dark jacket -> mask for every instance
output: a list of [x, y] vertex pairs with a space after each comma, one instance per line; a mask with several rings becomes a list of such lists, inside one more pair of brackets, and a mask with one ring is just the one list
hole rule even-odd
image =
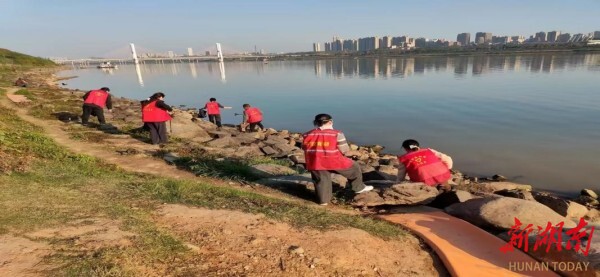
[[[170, 111], [174, 110], [162, 100], [157, 100], [156, 102], [156, 106], [159, 108], [169, 111]], [[140, 102], [142, 107], [142, 108], [151, 102], [150, 100], [144, 100]]]

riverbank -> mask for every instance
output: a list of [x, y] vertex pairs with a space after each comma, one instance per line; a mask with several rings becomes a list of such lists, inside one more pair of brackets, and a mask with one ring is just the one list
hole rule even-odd
[[[229, 184], [255, 190], [266, 187], [295, 198], [312, 200], [314, 196], [310, 177], [303, 173], [303, 160], [299, 145], [299, 134], [283, 130], [269, 130], [263, 133], [242, 134], [230, 125], [219, 131], [212, 124], [193, 118], [194, 111], [177, 110], [172, 127], [172, 141], [163, 148], [154, 150], [154, 155], [197, 175], [227, 179]], [[515, 199], [500, 209], [506, 209], [504, 217], [536, 217], [538, 225], [544, 220], [561, 220], [569, 222], [578, 217], [583, 217], [594, 223], [597, 219], [597, 203], [590, 202], [587, 208], [572, 201], [537, 192], [530, 186], [503, 182], [501, 176], [486, 179], [466, 177], [456, 171], [453, 178], [458, 191], [442, 197], [435, 191], [424, 189], [416, 185], [396, 185], [393, 165], [397, 161], [394, 156], [384, 154], [382, 146], [363, 146], [353, 145], [351, 154], [359, 162], [369, 182], [377, 187], [376, 191], [356, 198], [339, 189], [333, 206], [348, 210], [350, 204], [370, 212], [387, 212], [406, 205], [434, 205], [440, 208], [447, 208], [453, 205], [453, 214], [468, 221], [474, 219], [460, 212], [461, 203], [480, 203], [479, 210], [487, 203], [480, 200], [491, 201], [495, 199]], [[57, 123], [57, 119], [64, 122], [65, 130], [73, 139], [100, 145], [107, 152], [117, 152], [124, 156], [144, 155], [146, 148], [138, 148], [137, 144], [115, 144], [114, 137], [125, 136], [135, 138], [143, 145], [148, 142], [148, 135], [140, 130], [138, 101], [116, 98], [113, 115], [109, 120], [113, 126], [98, 126], [98, 130], [83, 128], [76, 124], [80, 111], [82, 91], [54, 90], [32, 92], [37, 102], [29, 106], [32, 116]], [[497, 234], [511, 226], [489, 225], [493, 218], [478, 218], [479, 222], [472, 222]], [[526, 205], [534, 207], [531, 211], [507, 212], [511, 206]], [[335, 182], [342, 188], [345, 184], [344, 178], [335, 178]], [[595, 200], [587, 190], [581, 197], [588, 200]], [[450, 199], [443, 198], [451, 195]]]

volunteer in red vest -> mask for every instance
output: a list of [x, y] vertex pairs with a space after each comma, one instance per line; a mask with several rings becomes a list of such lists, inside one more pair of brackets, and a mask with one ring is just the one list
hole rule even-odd
[[84, 102], [82, 109], [83, 109], [82, 120], [82, 125], [87, 125], [89, 120], [90, 115], [96, 115], [100, 124], [106, 124], [104, 113], [104, 108], [107, 107], [109, 112], [112, 112], [112, 103], [111, 99], [110, 90], [108, 87], [103, 87], [97, 90], [92, 90], [88, 92], [83, 96]]
[[410, 139], [404, 141], [402, 146], [407, 153], [398, 157], [400, 162], [398, 166], [398, 180], [401, 181], [405, 180], [407, 173], [411, 182], [419, 182], [429, 186], [436, 186], [439, 190], [446, 191], [450, 191], [451, 188], [448, 182], [452, 178], [450, 170], [454, 164], [450, 156], [429, 148], [420, 148], [419, 144], [416, 140]]
[[173, 110], [170, 106], [164, 103], [165, 94], [161, 92], [157, 92], [151, 96], [148, 100], [142, 103], [142, 120], [150, 132], [152, 144], [164, 144], [168, 142], [167, 129], [166, 122], [172, 119], [169, 113]]
[[220, 108], [229, 109], [231, 109], [231, 107], [225, 107], [216, 101], [216, 98], [211, 98], [208, 100], [210, 101], [205, 104], [204, 108], [207, 112], [209, 119], [211, 123], [216, 124], [219, 129], [222, 127], [221, 120], [220, 112]]
[[241, 131], [245, 133], [247, 127], [249, 126], [250, 131], [253, 132], [255, 131], [255, 127], [257, 126], [262, 130], [264, 130], [264, 126], [262, 125], [263, 115], [261, 110], [256, 107], [251, 107], [251, 105], [249, 104], [245, 104], [243, 105], [244, 113], [244, 117], [243, 121], [241, 125]]
[[337, 173], [347, 178], [352, 189], [356, 193], [362, 193], [372, 190], [373, 186], [366, 186], [362, 180], [362, 173], [358, 163], [344, 156], [344, 153], [350, 150], [345, 138], [344, 134], [340, 131], [333, 129], [333, 121], [331, 116], [327, 114], [320, 114], [315, 117], [314, 124], [316, 128], [304, 134], [303, 135], [303, 149], [305, 153], [306, 169], [310, 171], [315, 184], [315, 188], [320, 205], [327, 205], [331, 200], [333, 196], [332, 187], [331, 173]]

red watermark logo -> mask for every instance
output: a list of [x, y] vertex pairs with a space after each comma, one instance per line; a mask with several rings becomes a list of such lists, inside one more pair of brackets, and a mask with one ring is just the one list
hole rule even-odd
[[[588, 255], [595, 227], [591, 226], [585, 227], [589, 224], [581, 217], [578, 225], [574, 228], [567, 230], [564, 234], [568, 239], [564, 248], [567, 250], [572, 250], [576, 252], [581, 252], [584, 256]], [[549, 221], [545, 228], [537, 225], [537, 234], [533, 247], [533, 251], [545, 246], [545, 251], [547, 254], [553, 245], [559, 253], [563, 248], [563, 231], [564, 221], [554, 225]], [[503, 246], [499, 249], [504, 253], [514, 251], [515, 247], [528, 253], [529, 247], [529, 241], [530, 233], [534, 232], [533, 224], [529, 224], [523, 228], [523, 225], [518, 218], [515, 218], [515, 225], [511, 227], [508, 233], [510, 240]], [[582, 242], [587, 237], [586, 247], [582, 248]]]

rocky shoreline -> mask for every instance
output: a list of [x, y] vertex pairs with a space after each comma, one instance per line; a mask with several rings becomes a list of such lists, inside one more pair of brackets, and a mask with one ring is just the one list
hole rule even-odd
[[[576, 198], [567, 198], [551, 193], [537, 190], [529, 185], [510, 182], [500, 174], [489, 177], [467, 176], [453, 170], [452, 185], [454, 191], [441, 194], [433, 188], [416, 184], [396, 181], [398, 160], [396, 156], [383, 153], [384, 147], [379, 145], [363, 146], [350, 144], [351, 149], [346, 155], [359, 163], [365, 182], [376, 187], [374, 191], [354, 196], [339, 189], [345, 187], [347, 180], [334, 174], [333, 180], [338, 192], [334, 201], [347, 203], [356, 208], [372, 212], [392, 212], [407, 206], [425, 205], [443, 210], [452, 215], [470, 222], [506, 240], [510, 240], [507, 232], [515, 223], [515, 219], [544, 228], [548, 224], [564, 224], [564, 232], [576, 226], [582, 218], [590, 225], [600, 229], [600, 205], [597, 191], [584, 188]], [[196, 117], [196, 110], [175, 109], [170, 129], [171, 143], [157, 151], [165, 161], [199, 174], [197, 163], [211, 161], [209, 165], [223, 166], [241, 161], [263, 160], [267, 162], [245, 162], [240, 164], [246, 178], [237, 179], [242, 183], [269, 187], [293, 194], [302, 194], [315, 189], [310, 176], [304, 169], [305, 160], [301, 146], [302, 134], [283, 130], [268, 129], [263, 132], [245, 133], [239, 131], [238, 126], [225, 124], [220, 131], [211, 123]], [[129, 134], [141, 140], [148, 140], [141, 131], [140, 102], [135, 100], [113, 97], [113, 114], [108, 114], [107, 121], [111, 124], [97, 127], [108, 134]], [[559, 253], [549, 253], [538, 251], [530, 251], [533, 256], [543, 261], [563, 260], [588, 261], [600, 271], [600, 240], [595, 240], [590, 243], [590, 255], [585, 257], [570, 250], [572, 255], [566, 258]], [[80, 114], [50, 107], [55, 117], [63, 122], [77, 124]], [[83, 91], [61, 89], [63, 100], [71, 102], [79, 109]], [[529, 236], [531, 247], [535, 242], [536, 231]], [[563, 238], [562, 245], [566, 248], [567, 240]], [[51, 79], [50, 84], [57, 80]]]

